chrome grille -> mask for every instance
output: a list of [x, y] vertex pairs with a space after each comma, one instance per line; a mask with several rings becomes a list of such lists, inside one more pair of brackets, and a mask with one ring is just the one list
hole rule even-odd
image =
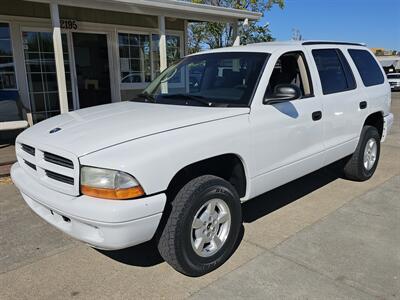
[[53, 154], [52, 153], [44, 152], [44, 160], [51, 163], [62, 166], [68, 168], [73, 169], [74, 167], [73, 162], [69, 159]]

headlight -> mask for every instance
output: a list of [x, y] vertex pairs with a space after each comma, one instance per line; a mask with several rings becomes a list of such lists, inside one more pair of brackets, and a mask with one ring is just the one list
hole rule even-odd
[[119, 171], [84, 166], [81, 169], [81, 192], [85, 195], [100, 198], [119, 200], [122, 200], [135, 198], [145, 195], [144, 191], [140, 185], [134, 177], [126, 173]]

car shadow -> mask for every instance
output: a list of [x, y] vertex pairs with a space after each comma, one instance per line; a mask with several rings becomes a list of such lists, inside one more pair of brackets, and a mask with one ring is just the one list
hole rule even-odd
[[[242, 208], [243, 220], [244, 223], [251, 223], [291, 203], [339, 178], [343, 178], [343, 171], [344, 161], [339, 161], [282, 186], [261, 195], [243, 204]], [[164, 261], [157, 249], [156, 238], [151, 241], [125, 249], [112, 251], [100, 250], [95, 249], [100, 253], [114, 260], [127, 265], [142, 267], [148, 267], [157, 265]], [[244, 235], [244, 226], [241, 226], [238, 240], [235, 246], [235, 252], [242, 240]]]

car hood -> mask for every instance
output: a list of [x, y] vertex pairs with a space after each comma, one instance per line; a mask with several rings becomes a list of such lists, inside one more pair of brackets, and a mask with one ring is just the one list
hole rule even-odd
[[74, 154], [79, 157], [117, 144], [171, 130], [249, 113], [250, 108], [235, 108], [207, 107], [172, 105], [132, 102], [121, 102], [88, 108], [67, 113], [45, 120], [24, 131], [18, 138], [17, 142], [32, 144], [39, 148], [47, 145], [53, 148], [58, 148]]

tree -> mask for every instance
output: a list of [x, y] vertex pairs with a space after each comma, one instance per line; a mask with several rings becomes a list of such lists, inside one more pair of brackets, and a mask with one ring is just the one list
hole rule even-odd
[[[206, 48], [211, 48], [211, 49], [229, 46], [233, 44], [233, 28], [232, 24], [213, 22], [205, 22], [203, 23], [191, 23], [189, 26], [189, 52], [194, 53]], [[284, 6], [284, 0], [191, 0], [191, 2], [239, 9], [244, 9], [257, 12], [261, 12], [263, 14], [272, 8], [272, 6], [277, 5], [282, 9]], [[241, 43], [244, 44], [269, 41], [274, 40], [269, 29], [269, 24], [261, 25], [253, 21], [248, 24], [241, 32]]]

